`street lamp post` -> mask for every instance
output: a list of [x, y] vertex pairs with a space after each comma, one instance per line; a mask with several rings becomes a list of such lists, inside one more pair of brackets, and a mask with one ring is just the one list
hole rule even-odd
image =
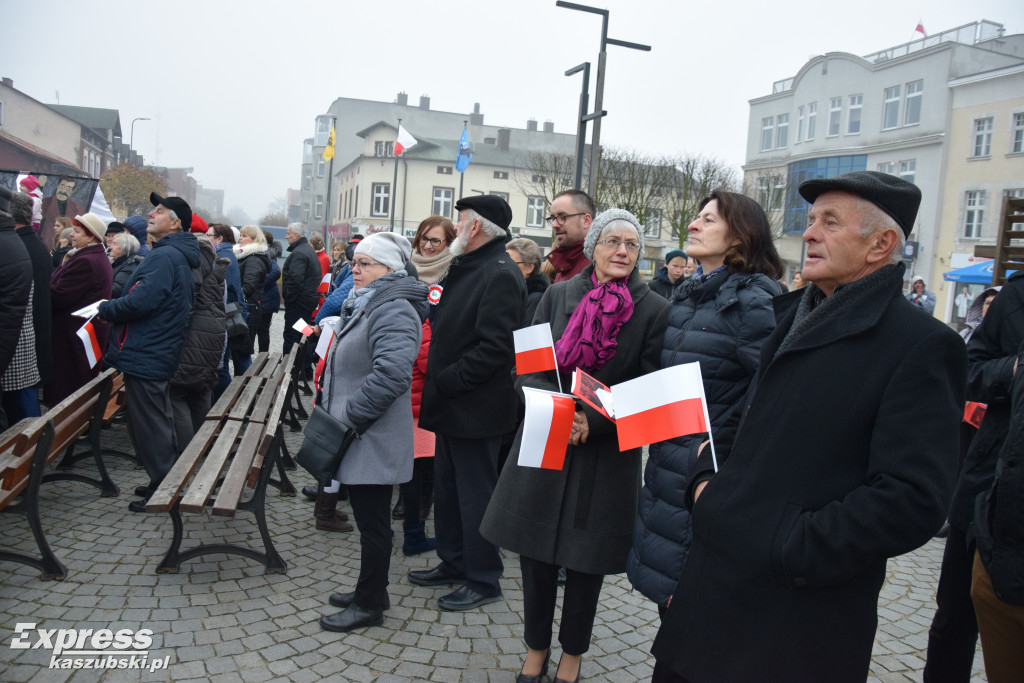
[[596, 93], [595, 91], [594, 122], [592, 139], [591, 164], [588, 187], [589, 194], [596, 198], [596, 189], [598, 178], [599, 152], [600, 139], [601, 117], [606, 113], [603, 109], [603, 99], [605, 78], [606, 56], [606, 49], [608, 44], [644, 51], [651, 51], [651, 46], [608, 38], [608, 30], [609, 10], [602, 9], [561, 0], [557, 0], [555, 6], [600, 15], [602, 19], [601, 41], [598, 61]]
[[134, 146], [133, 142], [134, 140], [134, 126], [136, 121], [148, 121], [152, 119], [144, 117], [139, 117], [133, 119], [131, 123], [130, 144], [130, 150], [134, 152]]

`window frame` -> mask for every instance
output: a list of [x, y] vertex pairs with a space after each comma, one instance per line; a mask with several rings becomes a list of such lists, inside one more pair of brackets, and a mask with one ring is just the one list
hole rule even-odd
[[777, 115], [776, 124], [776, 143], [775, 148], [780, 149], [788, 147], [788, 139], [790, 120], [790, 114], [787, 113]]
[[[987, 158], [991, 156], [991, 148], [992, 134], [994, 127], [994, 116], [989, 115], [974, 118], [972, 128], [971, 158]], [[987, 123], [987, 129], [981, 129], [981, 126]]]
[[[923, 78], [906, 83], [905, 87], [903, 125], [905, 126], [920, 125], [923, 108]], [[916, 115], [916, 119], [911, 121], [910, 116], [913, 111]], [[918, 86], [920, 88], [911, 93], [911, 86]]]
[[[431, 215], [439, 215], [447, 218], [451, 218], [454, 205], [454, 187], [433, 186], [432, 194]], [[446, 199], [443, 195], [439, 200], [438, 195], [439, 191], [448, 193]], [[439, 206], [442, 210], [447, 204], [447, 211], [439, 210]]]
[[322, 156], [317, 159], [317, 167], [316, 174], [318, 178], [322, 178], [325, 176], [326, 168], [326, 163]]
[[807, 135], [806, 140], [809, 141], [814, 140], [816, 133], [817, 102], [808, 103], [808, 112], [807, 116], [808, 118]]
[[316, 118], [316, 131], [314, 137], [314, 147], [326, 147], [329, 141], [331, 122], [331, 117], [321, 116]]
[[[848, 105], [847, 126], [846, 135], [859, 135], [862, 131], [863, 125], [863, 94], [853, 94], [848, 97]], [[856, 130], [853, 129], [856, 123]]]
[[797, 110], [797, 127], [795, 143], [800, 143], [803, 141], [805, 117], [805, 107], [801, 105]]
[[[900, 127], [900, 106], [902, 94], [902, 85], [896, 85], [885, 88], [883, 92], [882, 123], [882, 130], [891, 130]], [[892, 125], [886, 125], [891, 112], [893, 115], [893, 120]], [[890, 107], [896, 107], [892, 111]]]
[[774, 115], [769, 117], [763, 117], [761, 121], [761, 132], [760, 151], [768, 151], [772, 149], [772, 144], [774, 141], [774, 123], [775, 119]]
[[1011, 154], [1019, 154], [1024, 153], [1024, 112], [1013, 112], [1011, 120]]
[[314, 198], [314, 208], [313, 210], [314, 218], [319, 220], [323, 218], [323, 206], [324, 204], [323, 195], [316, 195]]
[[829, 104], [828, 125], [827, 123], [826, 137], [835, 137], [840, 135], [842, 128], [842, 117], [843, 97], [836, 97], [830, 98]]
[[898, 161], [898, 177], [911, 183], [915, 183], [916, 179], [916, 158]]
[[543, 228], [545, 215], [546, 203], [543, 196], [538, 196], [532, 195], [527, 197], [527, 201], [526, 228]]
[[[390, 215], [390, 200], [391, 196], [390, 189], [391, 183], [371, 183], [371, 216], [376, 217], [386, 217]], [[383, 203], [383, 208], [380, 207]]]
[[965, 208], [964, 219], [962, 223], [962, 239], [980, 239], [981, 237], [987, 200], [987, 190], [970, 190], [965, 192]]

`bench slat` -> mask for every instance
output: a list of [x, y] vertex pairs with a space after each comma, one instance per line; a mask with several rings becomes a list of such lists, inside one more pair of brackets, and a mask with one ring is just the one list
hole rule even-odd
[[221, 423], [207, 420], [201, 426], [185, 450], [175, 463], [157, 490], [148, 501], [146, 507], [147, 512], [167, 512], [179, 496], [187, 481], [214, 439]]
[[246, 420], [253, 402], [255, 400], [263, 382], [262, 378], [258, 376], [248, 377], [245, 387], [241, 393], [227, 416], [228, 420], [242, 421]]
[[253, 461], [249, 476], [249, 485], [255, 487], [264, 459], [269, 451], [277, 430], [280, 426], [282, 414], [286, 408], [290, 391], [290, 378], [287, 372], [287, 366], [283, 366], [281, 372], [281, 382], [276, 394], [274, 403], [264, 427], [257, 454]]
[[242, 425], [240, 421], [226, 420], [222, 425], [216, 441], [189, 486], [179, 505], [179, 509], [183, 512], [202, 512], [211, 496], [227, 460], [230, 456], [235, 442]]
[[270, 355], [269, 352], [261, 352], [254, 357], [253, 356], [250, 366], [245, 371], [244, 376], [249, 377], [260, 375], [265, 363]]
[[261, 423], [249, 422], [247, 426], [217, 495], [213, 508], [214, 516], [233, 517], [245, 485], [248, 472], [255, 456], [264, 428]]
[[207, 413], [207, 420], [221, 420], [227, 415], [235, 401], [246, 381], [248, 377], [244, 376], [235, 377], [218, 400]]
[[262, 389], [251, 413], [251, 421], [258, 422], [262, 425], [269, 416], [281, 382], [286, 377], [286, 373], [279, 369], [275, 375], [271, 376]]

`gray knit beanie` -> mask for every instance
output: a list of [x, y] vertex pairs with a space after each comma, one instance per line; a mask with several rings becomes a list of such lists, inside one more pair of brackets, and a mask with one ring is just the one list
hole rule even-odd
[[615, 221], [624, 221], [630, 224], [636, 231], [640, 247], [640, 253], [644, 253], [644, 233], [643, 228], [636, 217], [631, 213], [623, 209], [608, 209], [594, 218], [585, 238], [583, 250], [586, 257], [593, 261], [595, 248], [605, 229]]
[[382, 232], [373, 234], [363, 239], [356, 245], [354, 255], [363, 254], [395, 271], [404, 269], [411, 256], [411, 245], [408, 239], [398, 233]]

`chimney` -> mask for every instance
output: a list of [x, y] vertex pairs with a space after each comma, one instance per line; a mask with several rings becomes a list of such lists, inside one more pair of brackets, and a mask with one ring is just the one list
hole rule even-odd
[[502, 128], [498, 130], [498, 139], [497, 143], [498, 147], [501, 151], [508, 151], [509, 147], [511, 130], [507, 128]]
[[480, 103], [474, 103], [474, 108], [473, 113], [470, 114], [469, 119], [470, 124], [478, 126], [483, 125], [484, 116], [480, 112]]
[[553, 121], [548, 120], [544, 122], [543, 129], [543, 133], [554, 133], [554, 126]]
[[527, 131], [536, 132], [538, 129], [537, 124], [537, 120], [533, 119], [528, 119], [526, 127]]
[[408, 106], [408, 97], [407, 93], [403, 92], [398, 92], [396, 101], [399, 106]]
[[419, 108], [425, 110], [430, 110], [430, 97], [427, 95], [421, 95], [420, 99]]
[[7, 77], [3, 77], [2, 80], [3, 85], [7, 86], [8, 87], [13, 88], [13, 81], [11, 78]]

